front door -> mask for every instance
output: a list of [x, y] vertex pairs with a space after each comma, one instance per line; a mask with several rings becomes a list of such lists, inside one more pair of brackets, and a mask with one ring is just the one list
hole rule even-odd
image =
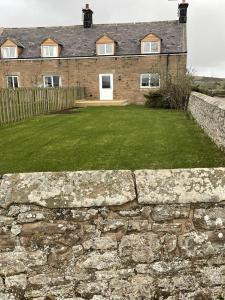
[[100, 74], [99, 77], [100, 96], [100, 100], [113, 100], [113, 74]]

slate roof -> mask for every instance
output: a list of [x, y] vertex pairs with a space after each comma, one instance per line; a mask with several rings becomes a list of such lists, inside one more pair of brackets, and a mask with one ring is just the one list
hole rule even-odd
[[40, 57], [40, 46], [43, 40], [49, 37], [54, 39], [63, 45], [60, 57], [69, 57], [92, 56], [96, 56], [96, 49], [95, 42], [104, 34], [109, 36], [117, 42], [116, 56], [117, 55], [140, 54], [140, 40], [144, 38], [148, 33], [153, 33], [159, 36], [162, 40], [162, 53], [182, 53], [184, 48], [183, 33], [183, 24], [181, 24], [177, 21], [168, 21], [152, 22], [138, 23], [104, 24], [93, 25], [93, 27], [85, 30], [82, 25], [55, 27], [18, 28], [4, 28], [0, 38], [0, 43], [6, 38], [11, 38], [21, 43], [25, 47], [20, 57], [23, 58], [35, 58]]

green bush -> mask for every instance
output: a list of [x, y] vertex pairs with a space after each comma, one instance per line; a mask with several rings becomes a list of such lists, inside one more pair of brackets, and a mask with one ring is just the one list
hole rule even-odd
[[165, 98], [162, 92], [161, 91], [158, 91], [154, 92], [150, 92], [150, 93], [145, 95], [146, 100], [145, 105], [146, 107], [151, 108], [170, 108], [170, 104], [169, 103]]
[[186, 111], [188, 106], [189, 99], [192, 89], [192, 77], [188, 73], [183, 75], [178, 75], [177, 77], [167, 76], [167, 77], [159, 91], [153, 93], [151, 92], [147, 95], [145, 95], [146, 100], [146, 107], [157, 108], [168, 108], [173, 109], [182, 110]]

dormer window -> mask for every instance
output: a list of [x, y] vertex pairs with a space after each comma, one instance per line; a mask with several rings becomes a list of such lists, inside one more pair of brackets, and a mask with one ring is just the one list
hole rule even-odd
[[1, 49], [1, 58], [5, 59], [9, 59], [18, 58], [21, 53], [22, 55], [22, 52], [25, 47], [18, 41], [14, 39], [10, 38], [5, 38], [1, 44], [0, 43]]
[[161, 39], [157, 36], [154, 34], [149, 34], [141, 40], [141, 53], [143, 54], [160, 53], [161, 51]]
[[50, 38], [46, 38], [41, 44], [41, 56], [45, 58], [50, 58], [59, 57], [62, 47], [63, 46], [56, 41], [56, 40]]
[[159, 53], [160, 51], [160, 46], [159, 42], [154, 41], [152, 42], [143, 42], [143, 53]]
[[96, 49], [97, 55], [114, 55], [115, 53], [115, 41], [108, 37], [108, 36], [105, 35], [96, 41]]
[[2, 47], [1, 50], [1, 54], [2, 58], [6, 59], [13, 58], [18, 58], [18, 54], [17, 47], [15, 46], [11, 46], [9, 47]]
[[42, 57], [58, 57], [58, 46], [51, 46], [45, 45], [47, 46], [42, 46]]
[[114, 49], [114, 45], [112, 44], [99, 44], [98, 47], [98, 54], [101, 55], [112, 55], [114, 54], [113, 47]]

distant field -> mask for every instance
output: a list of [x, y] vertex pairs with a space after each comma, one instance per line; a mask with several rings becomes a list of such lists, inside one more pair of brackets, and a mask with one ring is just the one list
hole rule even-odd
[[38, 117], [13, 125], [0, 127], [0, 174], [15, 172], [53, 171], [74, 170], [113, 169], [141, 169], [213, 167], [225, 166], [225, 155], [215, 146], [194, 121], [183, 112], [167, 110], [154, 110], [139, 106], [129, 106], [125, 107], [102, 107], [78, 109], [71, 114], [55, 114]]

